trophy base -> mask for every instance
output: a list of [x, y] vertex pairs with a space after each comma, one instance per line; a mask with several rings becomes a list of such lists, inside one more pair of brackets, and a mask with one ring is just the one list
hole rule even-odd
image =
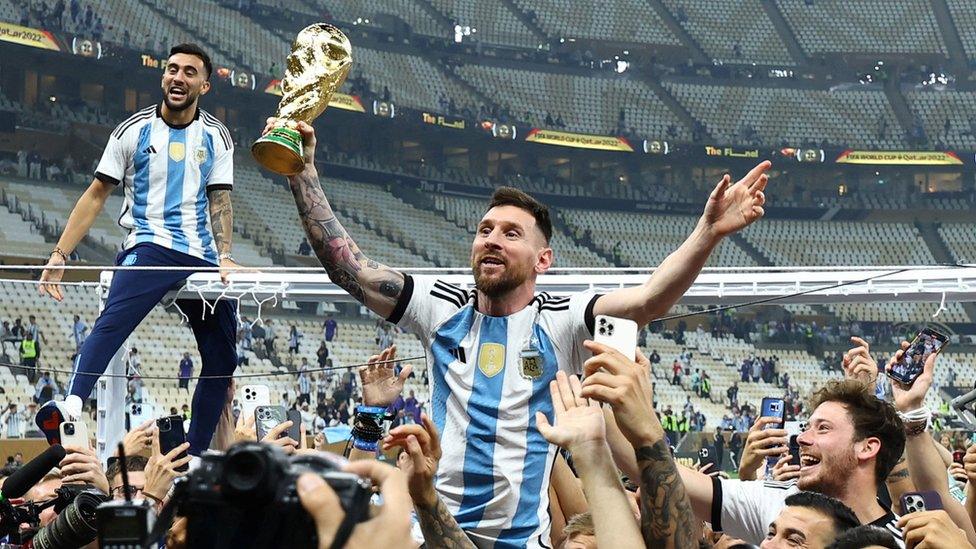
[[297, 130], [285, 127], [277, 127], [256, 141], [251, 148], [252, 154], [256, 161], [265, 168], [280, 175], [291, 176], [302, 172], [305, 164], [302, 152], [303, 143], [301, 135]]

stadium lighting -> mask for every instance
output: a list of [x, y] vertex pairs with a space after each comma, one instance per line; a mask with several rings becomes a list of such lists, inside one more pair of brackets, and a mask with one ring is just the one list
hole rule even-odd
[[629, 67], [629, 62], [622, 60], [617, 60], [615, 70], [619, 74], [624, 73]]

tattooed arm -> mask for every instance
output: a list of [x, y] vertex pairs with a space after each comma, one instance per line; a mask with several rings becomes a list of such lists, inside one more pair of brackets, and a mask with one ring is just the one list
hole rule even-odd
[[646, 547], [662, 547], [678, 549], [698, 547], [698, 543], [694, 533], [697, 529], [696, 519], [678, 469], [670, 454], [669, 449], [664, 440], [659, 440], [652, 445], [636, 449], [636, 455], [640, 471], [641, 509], [641, 527]]
[[426, 542], [430, 547], [453, 549], [472, 549], [476, 547], [460, 528], [454, 517], [447, 508], [440, 497], [435, 495], [431, 502], [421, 503], [414, 499], [414, 504], [420, 526]]
[[231, 191], [226, 189], [215, 189], [208, 193], [210, 217], [216, 247], [219, 254], [230, 254], [232, 247], [233, 217], [233, 209], [231, 201]]
[[[303, 135], [305, 167], [301, 173], [288, 178], [301, 221], [313, 250], [332, 281], [372, 311], [384, 318], [388, 318], [393, 311], [403, 288], [404, 278], [403, 274], [368, 258], [360, 249], [336, 217], [322, 187], [314, 164], [315, 134], [311, 126], [303, 122], [295, 128]], [[267, 131], [276, 123], [270, 118]]]

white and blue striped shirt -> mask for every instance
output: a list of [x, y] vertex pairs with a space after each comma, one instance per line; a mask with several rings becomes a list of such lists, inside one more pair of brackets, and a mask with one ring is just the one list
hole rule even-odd
[[[548, 488], [556, 448], [545, 440], [536, 428], [535, 413], [541, 410], [551, 422], [555, 419], [548, 385], [558, 370], [579, 374], [585, 354], [582, 341], [591, 337], [595, 294], [586, 292], [559, 299], [540, 293], [525, 309], [505, 317], [492, 317], [476, 310], [474, 290], [466, 291], [432, 277], [407, 275], [399, 302], [388, 320], [415, 333], [427, 349], [427, 363], [431, 386], [430, 416], [440, 432], [442, 452], [436, 479], [437, 490], [463, 530], [480, 548], [549, 547], [550, 522]], [[538, 361], [525, 361], [522, 355], [538, 353]]]
[[125, 196], [118, 224], [128, 231], [122, 247], [128, 249], [140, 243], [149, 242], [217, 264], [217, 253], [211, 229], [207, 192], [216, 189], [231, 189], [233, 185], [233, 143], [229, 132], [223, 124], [210, 114], [199, 109], [191, 122], [183, 126], [171, 126], [161, 117], [161, 106], [157, 105], [140, 110], [118, 126], [112, 133], [96, 170], [95, 177], [104, 182], [115, 184], [123, 183]]

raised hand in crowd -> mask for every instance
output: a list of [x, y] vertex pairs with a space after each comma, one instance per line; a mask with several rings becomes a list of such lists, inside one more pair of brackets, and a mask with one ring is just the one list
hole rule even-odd
[[152, 453], [146, 465], [145, 472], [145, 483], [143, 491], [143, 495], [160, 506], [164, 504], [171, 487], [174, 481], [187, 473], [176, 470], [189, 464], [191, 457], [187, 455], [182, 457], [179, 456], [189, 449], [189, 443], [184, 443], [174, 448], [164, 455], [161, 451], [158, 436], [154, 436], [152, 443]]
[[255, 422], [255, 416], [252, 414], [242, 414], [238, 418], [234, 433], [235, 442], [250, 441], [257, 441], [257, 436]]
[[781, 428], [766, 428], [766, 426], [781, 423], [781, 419], [773, 417], [758, 417], [749, 430], [745, 444], [740, 459], [738, 471], [740, 480], [755, 480], [760, 475], [759, 471], [764, 468], [767, 458], [781, 456], [789, 452], [788, 442], [789, 438], [787, 432]]
[[82, 484], [91, 485], [100, 490], [106, 495], [110, 493], [110, 485], [98, 457], [91, 448], [75, 446], [66, 446], [64, 450], [68, 453], [59, 465], [61, 471], [63, 484]]
[[405, 425], [394, 428], [382, 442], [383, 451], [401, 447], [405, 451], [398, 456], [397, 466], [406, 474], [408, 490], [426, 543], [432, 547], [471, 548], [476, 547], [462, 530], [435, 490], [434, 479], [441, 456], [440, 437], [435, 425], [426, 414], [421, 414], [422, 425]]
[[386, 407], [393, 403], [400, 394], [406, 381], [412, 370], [412, 366], [404, 365], [398, 377], [394, 373], [394, 368], [396, 356], [396, 346], [393, 345], [383, 350], [380, 354], [370, 356], [367, 365], [358, 370], [362, 387], [363, 403], [368, 406]]
[[[379, 486], [383, 504], [370, 519], [356, 525], [344, 547], [360, 549], [385, 549], [391, 547], [403, 547], [405, 541], [410, 539], [410, 500], [405, 475], [397, 469], [374, 459], [347, 463], [345, 471], [369, 478], [375, 486]], [[330, 548], [345, 515], [338, 497], [319, 475], [304, 472], [297, 480], [297, 492], [303, 506], [314, 521], [320, 549]]]
[[583, 345], [595, 354], [583, 364], [586, 379], [582, 383], [580, 396], [610, 404], [616, 425], [635, 449], [641, 496], [641, 529], [646, 547], [697, 547], [699, 526], [693, 514], [687, 493], [667, 444], [663, 428], [652, 409], [653, 397], [649, 376], [650, 363], [638, 349], [635, 359], [630, 359], [612, 348], [587, 340]]
[[920, 511], [908, 514], [901, 517], [898, 524], [903, 530], [906, 549], [959, 549], [972, 548], [965, 532], [955, 524], [946, 511], [941, 509], [930, 511]]
[[[922, 372], [910, 386], [893, 379], [891, 383], [895, 407], [902, 416], [905, 426], [906, 437], [905, 452], [909, 475], [915, 490], [922, 491], [931, 490], [939, 493], [946, 511], [956, 525], [962, 528], [970, 542], [976, 542], [976, 531], [966, 509], [950, 494], [945, 464], [934, 440], [927, 429], [928, 417], [918, 419], [915, 414], [930, 415], [924, 413], [924, 399], [934, 380], [934, 370], [939, 353], [931, 353], [925, 360]], [[901, 360], [911, 344], [905, 340], [886, 366], [886, 371], [890, 371], [895, 364]]]
[[843, 355], [842, 366], [846, 378], [858, 379], [872, 386], [876, 382], [879, 372], [877, 363], [870, 353], [870, 345], [863, 339], [854, 335], [850, 341], [856, 346], [849, 350]]
[[569, 451], [572, 455], [593, 520], [598, 546], [640, 547], [642, 540], [640, 531], [631, 511], [627, 496], [620, 482], [606, 439], [606, 429], [604, 415], [596, 401], [592, 401], [582, 396], [582, 387], [578, 378], [559, 371], [554, 381], [550, 382], [550, 393], [554, 408], [555, 424], [551, 425], [544, 413], [536, 412], [538, 430], [546, 440]]
[[122, 441], [125, 453], [128, 456], [140, 454], [145, 450], [151, 448], [155, 429], [155, 420], [151, 418], [125, 434]]
[[791, 457], [788, 453], [778, 459], [772, 470], [772, 474], [773, 480], [780, 481], [787, 481], [799, 479], [801, 466], [790, 464]]

